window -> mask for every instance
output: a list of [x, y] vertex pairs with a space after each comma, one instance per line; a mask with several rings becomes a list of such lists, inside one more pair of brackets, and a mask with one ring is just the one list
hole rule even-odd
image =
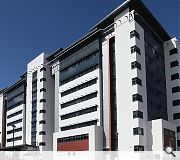
[[46, 81], [46, 78], [42, 78], [41, 77], [40, 82], [42, 81]]
[[61, 126], [61, 131], [64, 131], [73, 129], [80, 128], [93, 125], [97, 125], [97, 120], [92, 120], [94, 121], [90, 121], [76, 124], [68, 126], [62, 127]]
[[133, 128], [133, 135], [144, 135], [144, 131], [143, 128], [137, 127], [138, 128]]
[[173, 118], [174, 120], [179, 119], [180, 119], [180, 113], [175, 113], [174, 115], [173, 113]]
[[61, 104], [61, 108], [64, 108], [69, 106], [74, 105], [78, 103], [80, 103], [87, 100], [97, 97], [97, 92], [93, 93], [92, 93], [88, 95], [81, 97], [71, 101]]
[[134, 145], [134, 151], [144, 151], [144, 146], [140, 145], [136, 145], [135, 147]]
[[137, 37], [139, 40], [140, 38], [140, 37], [139, 33], [135, 30], [134, 30], [130, 32], [130, 38]]
[[138, 111], [133, 111], [133, 118], [139, 118], [143, 119], [143, 112], [136, 110]]
[[46, 132], [45, 131], [41, 131], [40, 133], [39, 131], [39, 135], [46, 135]]
[[86, 114], [91, 113], [97, 111], [97, 106], [94, 106], [92, 107], [78, 111], [74, 112], [64, 115], [61, 116], [61, 120], [68, 119], [74, 117], [75, 117]]
[[180, 126], [177, 127], [177, 132], [180, 132]]
[[169, 52], [170, 55], [177, 54], [178, 54], [178, 52], [177, 48], [173, 48], [175, 49], [171, 49]]
[[75, 92], [82, 89], [90, 86], [97, 83], [97, 78], [96, 78], [92, 80], [91, 80], [80, 85], [65, 91], [61, 93], [61, 97], [62, 97]]
[[14, 131], [13, 130], [7, 131], [7, 134], [12, 134], [14, 132], [14, 133], [22, 131], [22, 127], [14, 129]]
[[137, 84], [141, 86], [142, 86], [142, 80], [137, 77], [136, 77], [132, 79], [132, 85], [136, 85]]
[[177, 60], [175, 61], [170, 62], [170, 67], [172, 68], [178, 66], [179, 66], [179, 62]]
[[136, 45], [134, 46], [132, 46], [131, 49], [131, 54], [136, 52], [137, 53], [140, 55], [141, 55], [140, 50]]
[[173, 101], [173, 106], [177, 106], [180, 105], [180, 99], [176, 100]]
[[177, 140], [177, 146], [180, 147], [180, 140]]
[[65, 67], [67, 68], [60, 69], [60, 83], [61, 81], [60, 85], [62, 85], [69, 82], [70, 81], [71, 81], [88, 73], [93, 71], [94, 70], [98, 68], [99, 58], [99, 49], [95, 49], [97, 50], [88, 51], [91, 52], [90, 54], [85, 57], [82, 58], [77, 61], [76, 61], [72, 64], [68, 66]]
[[179, 74], [177, 73], [172, 75], [171, 76], [171, 80], [174, 80], [179, 79]]
[[59, 85], [62, 85], [74, 80], [75, 79], [76, 79], [83, 76], [84, 75], [89, 73], [97, 69], [98, 67], [97, 63], [96, 65], [91, 66], [88, 68], [70, 77], [64, 80], [61, 80], [61, 84]]
[[46, 89], [45, 88], [41, 88], [40, 91], [41, 92], [46, 92]]
[[7, 119], [14, 117], [20, 114], [22, 114], [22, 110], [19, 111], [14, 113], [7, 116]]
[[41, 120], [40, 122], [39, 120], [39, 124], [46, 124], [46, 121], [45, 120]]
[[37, 78], [37, 71], [36, 71], [32, 73], [32, 80], [36, 80]]
[[46, 113], [46, 111], [47, 110], [43, 109], [38, 112], [40, 113]]
[[17, 137], [8, 139], [7, 138], [7, 142], [17, 141], [22, 139], [22, 136]]
[[7, 124], [7, 126], [11, 126], [22, 122], [22, 119], [18, 119], [20, 120], [17, 120]]
[[175, 93], [180, 92], [180, 86], [176, 86], [178, 87], [173, 87], [172, 89], [172, 93]]
[[143, 102], [143, 99], [141, 95], [139, 94], [133, 94], [132, 96], [132, 100], [133, 102], [138, 101]]
[[45, 142], [41, 142], [40, 141], [39, 146], [45, 146]]
[[46, 102], [46, 99], [40, 99], [40, 104], [42, 102]]
[[70, 142], [74, 141], [85, 140], [89, 139], [89, 135], [87, 134], [82, 134], [84, 135], [80, 135], [72, 136], [68, 137], [58, 138], [57, 143], [61, 143]]
[[40, 72], [45, 71], [46, 71], [46, 68], [44, 67], [40, 69]]
[[132, 62], [131, 65], [131, 69], [135, 69], [136, 68], [140, 70], [141, 70], [141, 64], [136, 61], [134, 62]]

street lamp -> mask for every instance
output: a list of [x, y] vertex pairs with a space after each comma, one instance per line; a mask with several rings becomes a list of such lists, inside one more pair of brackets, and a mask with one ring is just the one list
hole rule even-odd
[[15, 125], [11, 125], [13, 128], [13, 152], [14, 150], [14, 133], [16, 126]]

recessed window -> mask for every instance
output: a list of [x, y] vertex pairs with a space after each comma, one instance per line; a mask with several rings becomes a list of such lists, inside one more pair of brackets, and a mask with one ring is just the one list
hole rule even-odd
[[177, 127], [177, 132], [180, 132], [180, 126]]
[[134, 62], [132, 62], [131, 65], [131, 69], [135, 69], [136, 68], [140, 70], [141, 70], [141, 64], [136, 61]]
[[178, 87], [173, 87], [172, 89], [172, 93], [175, 93], [180, 92], [180, 86], [176, 86]]
[[179, 74], [177, 73], [172, 75], [171, 76], [171, 80], [174, 80], [179, 79]]
[[87, 134], [82, 134], [84, 135], [79, 135], [67, 137], [59, 138], [57, 139], [57, 143], [64, 143], [68, 142], [79, 141], [88, 140], [89, 139], [89, 135]]
[[42, 78], [41, 77], [40, 82], [45, 81], [46, 81], [46, 78]]
[[135, 147], [134, 145], [134, 151], [144, 151], [144, 146], [140, 145], [136, 145]]
[[138, 110], [137, 111], [133, 111], [133, 116], [134, 120], [135, 118], [139, 118], [143, 119], [143, 112], [142, 112]]
[[177, 146], [180, 147], [180, 140], [177, 140]]
[[173, 103], [173, 106], [177, 106], [180, 105], [180, 99], [176, 100], [175, 100], [171, 103]]
[[173, 119], [175, 120], [180, 119], [180, 113], [177, 113], [173, 114]]
[[41, 142], [40, 141], [39, 146], [45, 146], [45, 142]]
[[142, 86], [142, 80], [137, 77], [136, 77], [132, 79], [132, 85], [137, 85], [137, 84], [141, 86]]
[[40, 133], [39, 131], [39, 135], [46, 135], [46, 132], [45, 131], [41, 131]]
[[131, 54], [136, 52], [137, 53], [140, 55], [141, 55], [140, 50], [136, 45], [134, 46], [132, 46], [131, 49]]
[[40, 91], [41, 92], [46, 92], [46, 89], [45, 88], [41, 88]]
[[43, 109], [38, 112], [40, 113], [46, 113], [46, 111], [47, 110]]
[[144, 135], [144, 131], [143, 128], [137, 127], [138, 128], [133, 128], [133, 135]]
[[170, 55], [177, 54], [178, 54], [178, 52], [177, 48], [173, 48], [175, 49], [171, 49], [169, 52]]
[[41, 120], [40, 122], [39, 120], [39, 124], [46, 124], [46, 121], [45, 120]]
[[65, 103], [61, 104], [61, 108], [70, 107], [68, 106], [74, 105], [78, 103], [80, 103], [86, 101], [90, 99], [96, 98], [97, 96], [97, 92], [96, 92], [89, 94], [82, 97], [80, 97], [78, 98]]
[[40, 99], [40, 103], [45, 102], [46, 102], [46, 99]]
[[40, 69], [40, 72], [45, 71], [46, 71], [46, 68], [44, 67]]
[[178, 66], [179, 66], [179, 62], [177, 60], [175, 61], [170, 62], [170, 67], [172, 68]]
[[143, 102], [143, 99], [141, 95], [139, 94], [133, 94], [132, 96], [132, 100], [133, 102], [138, 101]]
[[130, 38], [137, 37], [139, 40], [140, 38], [140, 37], [139, 33], [135, 30], [134, 30], [130, 32]]

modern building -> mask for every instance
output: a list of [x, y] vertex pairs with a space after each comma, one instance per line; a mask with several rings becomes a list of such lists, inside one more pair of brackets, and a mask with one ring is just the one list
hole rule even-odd
[[61, 47], [49, 56], [43, 53], [27, 64], [27, 78], [25, 122], [25, 144], [35, 147], [43, 151], [48, 150], [63, 151], [74, 150], [72, 151], [93, 150], [100, 151], [104, 150], [113, 151], [159, 151], [170, 145], [176, 150], [180, 150], [180, 90], [179, 65], [180, 57], [178, 53], [180, 49], [180, 42], [175, 38], [172, 39], [152, 14], [140, 0], [127, 0], [121, 5], [90, 29], [89, 33], [63, 50]]

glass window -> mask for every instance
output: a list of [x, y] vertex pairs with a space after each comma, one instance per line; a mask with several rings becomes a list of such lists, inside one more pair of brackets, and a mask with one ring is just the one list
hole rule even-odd
[[170, 55], [178, 54], [178, 52], [177, 48], [173, 48], [175, 49], [171, 49], [169, 52]]
[[143, 112], [142, 112], [138, 110], [137, 111], [133, 111], [133, 118], [139, 118], [143, 119]]
[[69, 106], [74, 105], [78, 103], [80, 103], [87, 100], [97, 97], [97, 92], [93, 93], [92, 93], [88, 95], [81, 97], [71, 101], [61, 104], [61, 108], [64, 108]]
[[180, 119], [180, 113], [174, 113], [173, 116], [174, 121], [175, 120]]
[[140, 37], [139, 33], [135, 30], [134, 30], [130, 32], [130, 38], [136, 37], [136, 38], [140, 39]]
[[180, 99], [176, 100], [173, 101], [173, 106], [177, 106], [180, 105]]
[[177, 60], [175, 61], [170, 62], [170, 67], [172, 68], [177, 66], [178, 67], [179, 66], [179, 62]]
[[136, 145], [138, 146], [134, 146], [134, 151], [144, 151], [144, 146], [140, 145]]
[[175, 93], [180, 92], [180, 86], [176, 86], [178, 87], [173, 87], [172, 89], [172, 93]]
[[179, 79], [179, 74], [177, 73], [172, 75], [171, 76], [171, 80], [174, 80]]
[[136, 52], [137, 53], [140, 55], [141, 55], [140, 49], [135, 45], [136, 46], [132, 46], [131, 49], [131, 54]]
[[134, 62], [132, 62], [131, 65], [131, 69], [135, 69], [136, 68], [140, 70], [141, 70], [141, 64], [136, 61]]
[[132, 96], [132, 100], [133, 102], [138, 101], [143, 102], [143, 99], [141, 95], [139, 94], [133, 94]]
[[46, 68], [44, 67], [43, 66], [40, 70], [40, 72], [45, 71], [46, 71]]
[[141, 86], [142, 86], [142, 80], [137, 77], [136, 77], [132, 79], [132, 85], [137, 85], [137, 84]]
[[40, 99], [40, 103], [45, 102], [46, 102], [46, 99]]
[[46, 81], [46, 78], [42, 78], [41, 77], [40, 82], [45, 81]]
[[136, 135], [144, 135], [144, 131], [143, 128], [137, 127], [138, 128], [133, 128], [133, 134]]
[[39, 124], [46, 124], [46, 121], [45, 120], [41, 120], [40, 122], [39, 120]]
[[45, 131], [41, 131], [40, 133], [39, 131], [39, 135], [46, 135], [46, 132]]

